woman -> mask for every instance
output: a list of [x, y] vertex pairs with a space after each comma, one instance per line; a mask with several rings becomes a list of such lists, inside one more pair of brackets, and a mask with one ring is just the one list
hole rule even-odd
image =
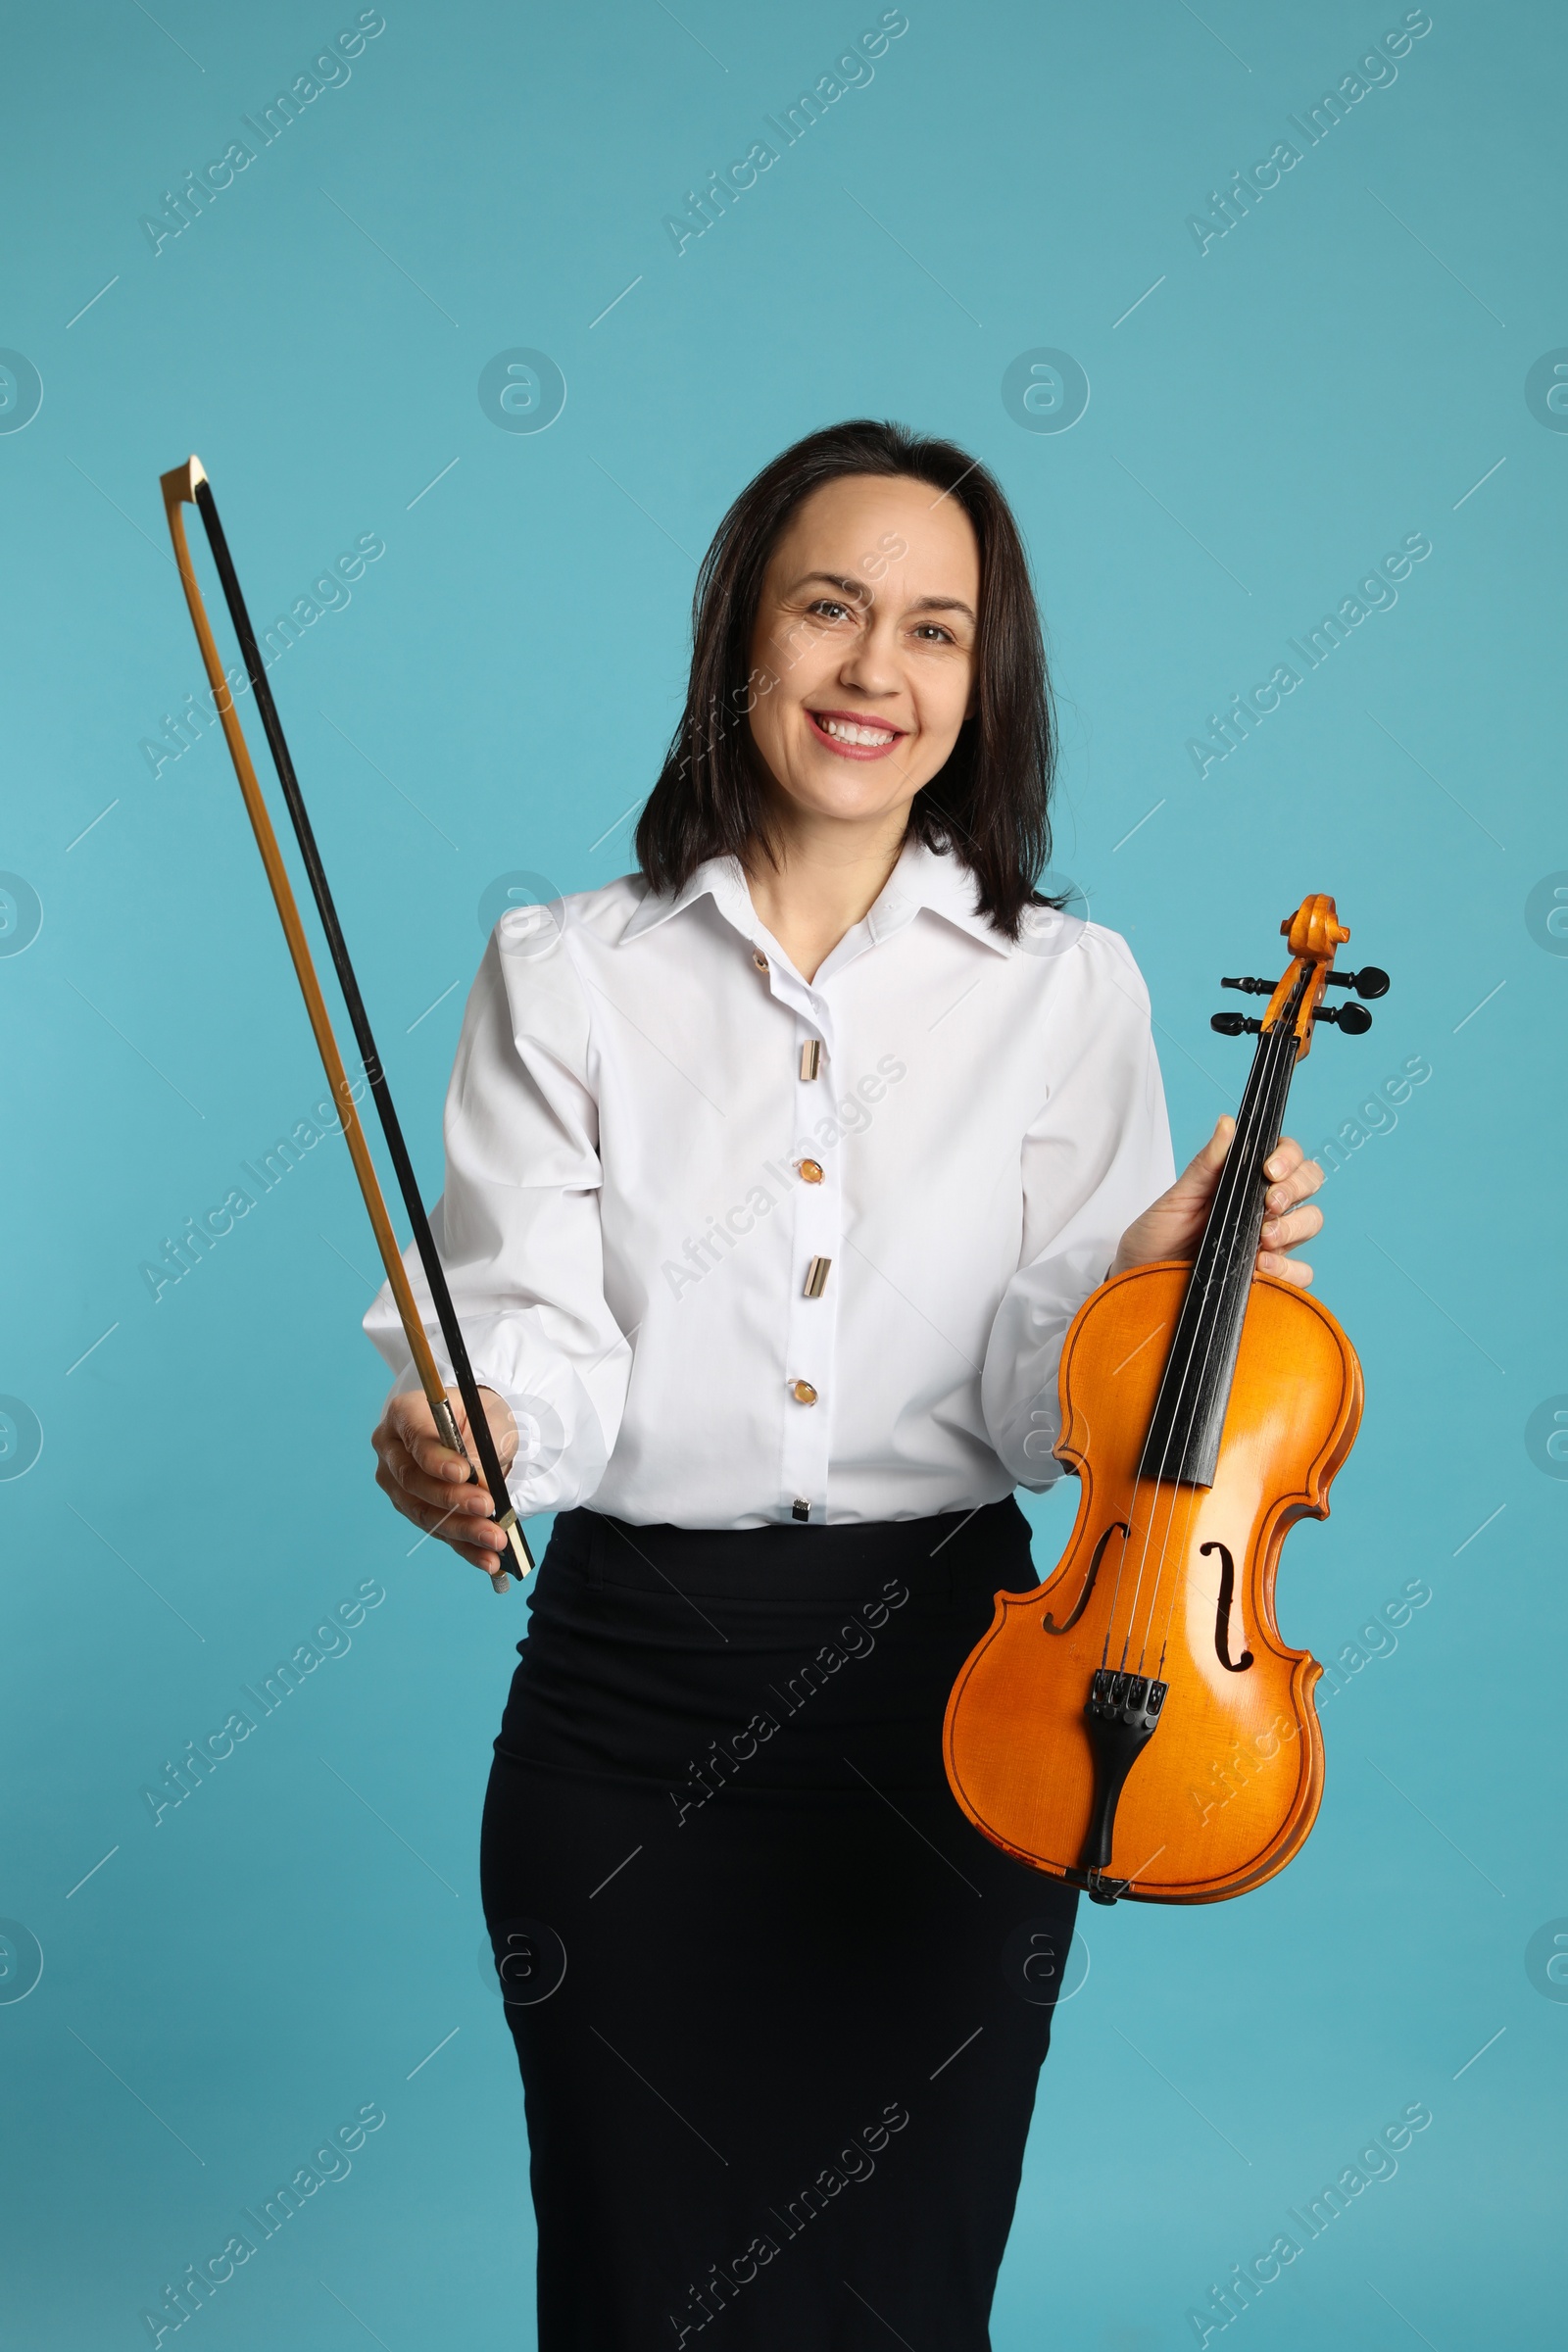
[[[725, 516], [700, 576], [687, 710], [637, 831], [642, 875], [501, 920], [469, 1000], [446, 1111], [447, 1182], [436, 1230], [518, 1513], [559, 1512], [496, 1748], [482, 1830], [481, 1886], [523, 2077], [538, 2226], [542, 2352], [634, 2352], [707, 2339], [747, 2352], [909, 2345], [980, 2352], [1077, 1898], [994, 1849], [959, 1816], [942, 1773], [945, 1697], [1003, 1589], [1039, 1583], [1013, 1487], [1052, 1483], [1059, 1345], [1072, 1314], [1110, 1270], [1194, 1250], [1230, 1133], [1227, 1120], [1176, 1183], [1143, 981], [1121, 940], [1038, 902], [1054, 745], [1039, 623], [1017, 528], [992, 476], [952, 444], [862, 421], [813, 434], [768, 466]], [[375, 1434], [379, 1483], [405, 1516], [486, 1569], [501, 1545], [460, 1459], [438, 1446], [384, 1293], [366, 1325], [403, 1378]], [[1317, 1170], [1289, 1140], [1276, 1152], [1259, 1268], [1307, 1282], [1291, 1249], [1319, 1228]]]

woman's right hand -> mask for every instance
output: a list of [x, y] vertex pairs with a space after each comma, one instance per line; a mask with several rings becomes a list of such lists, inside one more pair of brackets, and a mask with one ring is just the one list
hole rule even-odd
[[[445, 1446], [436, 1435], [433, 1413], [421, 1392], [392, 1396], [370, 1442], [377, 1456], [376, 1482], [398, 1510], [423, 1533], [447, 1543], [466, 1560], [490, 1573], [507, 1547], [507, 1537], [492, 1522], [492, 1502], [484, 1483], [470, 1483], [470, 1461]], [[517, 1449], [519, 1434], [509, 1406], [493, 1392], [482, 1387], [479, 1392], [503, 1472], [509, 1472]], [[453, 1388], [446, 1392], [461, 1435], [467, 1442], [469, 1424], [459, 1393]]]

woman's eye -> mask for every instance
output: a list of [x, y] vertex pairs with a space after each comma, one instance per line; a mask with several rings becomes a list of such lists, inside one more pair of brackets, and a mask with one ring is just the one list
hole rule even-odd
[[938, 642], [952, 644], [956, 642], [951, 632], [939, 623], [918, 624], [914, 632], [917, 638], [930, 642]]
[[843, 616], [848, 613], [848, 607], [834, 600], [823, 599], [814, 603], [810, 609], [813, 614], [829, 618]]

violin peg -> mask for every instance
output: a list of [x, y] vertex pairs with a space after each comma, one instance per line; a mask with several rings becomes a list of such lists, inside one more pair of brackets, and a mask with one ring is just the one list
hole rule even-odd
[[1258, 978], [1239, 977], [1222, 977], [1220, 986], [1254, 995], [1273, 995], [1274, 983]]
[[1345, 1034], [1363, 1035], [1372, 1027], [1372, 1016], [1360, 1004], [1345, 1004], [1337, 1006], [1319, 1005], [1314, 1014], [1314, 1021], [1326, 1022], [1338, 1026]]
[[1210, 1028], [1217, 1033], [1230, 1036], [1236, 1036], [1246, 1033], [1260, 1033], [1261, 1023], [1257, 1018], [1249, 1018], [1238, 1013], [1226, 1011], [1211, 1016]]
[[1363, 999], [1377, 999], [1388, 993], [1391, 983], [1387, 972], [1376, 966], [1367, 966], [1356, 972], [1331, 973], [1327, 976], [1327, 985], [1351, 989]]

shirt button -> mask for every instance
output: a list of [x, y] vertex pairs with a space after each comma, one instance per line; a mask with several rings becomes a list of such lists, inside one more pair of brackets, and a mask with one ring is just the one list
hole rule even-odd
[[811, 1384], [804, 1380], [798, 1380], [792, 1384], [791, 1393], [798, 1402], [806, 1406], [813, 1405], [817, 1400], [817, 1392]]
[[804, 1182], [814, 1185], [824, 1182], [824, 1169], [820, 1163], [809, 1157], [799, 1162], [799, 1174]]
[[760, 950], [754, 950], [754, 965], [760, 972], [766, 972], [769, 968], [766, 956]]

